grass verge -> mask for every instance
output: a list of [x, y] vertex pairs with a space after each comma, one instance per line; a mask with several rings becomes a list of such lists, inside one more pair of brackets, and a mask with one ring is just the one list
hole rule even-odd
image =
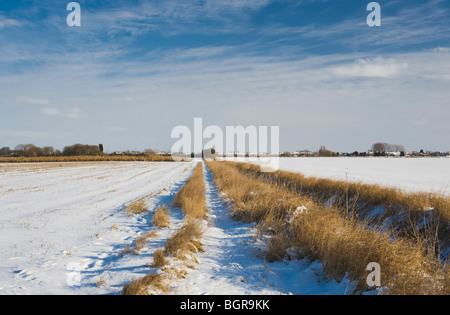
[[450, 294], [450, 275], [448, 266], [441, 264], [435, 257], [424, 252], [422, 243], [417, 240], [399, 238], [394, 238], [388, 233], [375, 229], [341, 214], [341, 209], [331, 206], [326, 207], [323, 203], [309, 196], [295, 193], [285, 184], [270, 183], [243, 171], [242, 167], [222, 162], [212, 162], [207, 164], [212, 172], [215, 183], [230, 201], [233, 215], [238, 220], [257, 223], [261, 234], [268, 236], [267, 256], [268, 260], [280, 260], [287, 257], [288, 252], [297, 256], [320, 260], [326, 273], [338, 281], [345, 277], [356, 283], [353, 293], [371, 290], [365, 282], [369, 273], [366, 269], [369, 264], [376, 261], [381, 267], [383, 293], [408, 295], [417, 294]]
[[187, 217], [199, 219], [206, 219], [207, 213], [205, 190], [204, 176], [203, 171], [203, 166], [200, 162], [194, 169], [193, 173], [188, 180], [177, 194], [174, 201], [174, 205], [182, 209], [183, 210], [183, 214]]
[[[205, 186], [203, 172], [203, 166], [200, 162], [194, 169], [193, 173], [177, 194], [174, 201], [175, 206], [181, 208], [185, 217], [185, 223], [167, 239], [164, 248], [157, 249], [153, 256], [153, 261], [150, 266], [153, 268], [161, 268], [160, 272], [147, 275], [140, 279], [135, 279], [124, 287], [123, 293], [127, 295], [144, 295], [151, 291], [155, 290], [159, 293], [166, 294], [170, 291], [168, 283], [173, 279], [177, 279], [184, 278], [187, 273], [186, 268], [192, 268], [197, 261], [193, 254], [203, 251], [201, 240], [203, 234], [202, 225], [202, 220], [207, 218], [207, 210], [205, 192]], [[153, 224], [158, 227], [168, 227], [170, 223], [168, 219], [168, 208], [164, 206], [158, 208], [155, 212], [153, 219]], [[176, 263], [172, 262], [176, 259]]]
[[[372, 226], [381, 226], [388, 227], [392, 233], [423, 243], [429, 252], [439, 257], [444, 251], [450, 253], [450, 198], [436, 193], [408, 193], [398, 189], [360, 183], [306, 177], [299, 173], [284, 171], [278, 171], [271, 173], [262, 173], [259, 166], [245, 163], [233, 163], [233, 165], [243, 172], [277, 186], [285, 188], [300, 195], [309, 197], [317, 203], [326, 204], [341, 210], [341, 214], [355, 218]], [[443, 260], [450, 258], [442, 255]]]

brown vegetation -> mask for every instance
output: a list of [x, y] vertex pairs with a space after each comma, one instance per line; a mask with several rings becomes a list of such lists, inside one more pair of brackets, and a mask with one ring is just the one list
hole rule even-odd
[[[309, 177], [305, 177], [301, 174], [287, 171], [278, 171], [271, 173], [261, 173], [259, 166], [241, 163], [236, 163], [235, 166], [245, 173], [275, 185], [284, 187], [294, 193], [308, 197], [320, 204], [326, 204], [340, 209], [341, 214], [352, 217], [373, 226], [384, 226], [392, 229], [395, 234], [423, 243], [427, 251], [434, 251], [434, 255], [439, 256], [442, 251], [446, 251], [450, 246], [450, 235], [448, 228], [450, 221], [450, 198], [433, 193], [408, 193], [397, 189], [375, 185]], [[371, 212], [378, 207], [381, 211], [375, 215]]]
[[166, 228], [170, 227], [169, 212], [168, 207], [164, 205], [159, 207], [155, 210], [155, 212], [153, 218], [152, 223], [155, 227], [162, 228]]
[[115, 161], [120, 162], [147, 162], [170, 161], [174, 160], [169, 156], [154, 155], [148, 156], [110, 156], [102, 155], [100, 156], [69, 156], [27, 157], [0, 157], [0, 163], [48, 163], [61, 162], [59, 163], [68, 162], [111, 162]]
[[144, 213], [148, 211], [147, 205], [145, 199], [141, 199], [139, 200], [134, 202], [126, 207], [126, 213], [129, 215], [139, 215]]
[[197, 221], [189, 220], [177, 231], [167, 240], [165, 245], [164, 252], [167, 255], [178, 257], [183, 257], [184, 254], [189, 253], [194, 253], [203, 251], [200, 240], [203, 233], [200, 223]]
[[182, 209], [185, 216], [198, 219], [205, 219], [207, 214], [207, 209], [205, 201], [206, 200], [205, 193], [205, 187], [203, 169], [202, 163], [199, 163], [195, 168], [192, 175], [177, 194], [174, 201], [174, 205]]
[[[335, 279], [340, 280], [346, 276], [353, 281], [357, 281], [356, 292], [367, 291], [366, 277], [370, 273], [365, 269], [370, 262], [377, 262], [382, 268], [382, 284], [387, 294], [450, 294], [450, 275], [448, 267], [441, 264], [436, 257], [424, 251], [423, 239], [407, 239], [374, 229], [349, 216], [342, 215], [342, 209], [334, 206], [326, 206], [313, 195], [296, 193], [286, 181], [278, 180], [278, 174], [263, 175], [254, 173], [254, 166], [221, 162], [212, 162], [207, 165], [212, 171], [215, 183], [230, 201], [234, 217], [239, 220], [256, 222], [262, 234], [270, 236], [267, 248], [267, 260], [279, 260], [287, 257], [287, 254], [321, 260], [325, 271]], [[327, 188], [323, 188], [323, 193], [329, 194]]]
[[[151, 274], [127, 284], [124, 288], [124, 294], [131, 295], [146, 295], [152, 287], [157, 289], [163, 293], [167, 293], [169, 290], [167, 283], [172, 279], [184, 278], [188, 272], [184, 268], [192, 268], [196, 260], [191, 254], [204, 251], [200, 240], [203, 234], [202, 225], [202, 219], [206, 218], [207, 214], [205, 191], [205, 187], [202, 163], [199, 163], [191, 176], [177, 194], [174, 202], [176, 206], [181, 208], [186, 219], [183, 225], [166, 241], [164, 249], [157, 249], [154, 253], [151, 268], [158, 268], [163, 267], [160, 274]], [[169, 224], [167, 207], [163, 206], [156, 209], [153, 219], [153, 224], [158, 227], [167, 227]], [[170, 260], [166, 257], [173, 257], [179, 261], [176, 266], [170, 264]]]
[[128, 284], [124, 286], [123, 291], [123, 295], [149, 295], [149, 289], [152, 287], [157, 289], [163, 293], [167, 292], [168, 288], [164, 283], [164, 277], [158, 274], [151, 273], [139, 279], [134, 279]]
[[165, 258], [164, 251], [163, 249], [158, 249], [154, 252], [153, 261], [153, 262], [151, 266], [153, 268], [158, 268], [163, 266], [166, 265], [167, 262]]

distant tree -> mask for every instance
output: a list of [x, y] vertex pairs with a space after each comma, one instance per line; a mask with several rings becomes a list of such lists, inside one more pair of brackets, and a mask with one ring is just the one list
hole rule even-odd
[[42, 152], [41, 148], [38, 147], [33, 144], [18, 144], [15, 149], [19, 155], [21, 155], [27, 157], [35, 157], [42, 156]]
[[397, 152], [406, 151], [404, 146], [402, 145], [393, 144], [383, 143], [380, 142], [378, 143], [373, 144], [372, 149], [373, 152], [375, 153], [379, 153], [380, 155], [384, 155], [384, 153], [389, 152]]
[[95, 145], [90, 145], [76, 144], [74, 145], [65, 147], [63, 151], [63, 155], [66, 156], [91, 156], [102, 155], [102, 153], [99, 149], [99, 146]]
[[385, 153], [387, 150], [387, 146], [386, 148], [387, 144], [386, 143], [382, 143], [378, 142], [380, 143], [376, 143], [372, 145], [372, 151], [375, 153]]
[[20, 145], [16, 145], [15, 150], [16, 151], [24, 151], [25, 147], [25, 145], [23, 144], [18, 144]]
[[330, 150], [326, 149], [326, 147], [325, 146], [321, 146], [318, 152], [318, 155], [321, 157], [330, 157], [334, 156], [334, 152]]
[[145, 155], [156, 155], [156, 154], [155, 150], [154, 150], [150, 148], [144, 150]]
[[386, 152], [398, 152], [405, 151], [405, 147], [403, 145], [391, 144], [386, 144]]
[[50, 146], [48, 147], [44, 147], [40, 150], [42, 150], [42, 155], [45, 156], [53, 156], [55, 152], [54, 148]]
[[4, 147], [0, 149], [0, 156], [10, 156], [12, 152], [11, 151], [9, 147]]
[[99, 150], [102, 154], [104, 152], [104, 148], [103, 144], [99, 144]]

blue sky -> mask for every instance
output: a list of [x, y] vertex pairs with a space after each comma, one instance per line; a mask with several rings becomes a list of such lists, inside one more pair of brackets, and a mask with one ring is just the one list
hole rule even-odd
[[335, 151], [367, 150], [372, 143], [380, 141], [401, 144], [410, 150], [450, 150], [450, 18], [450, 3], [444, 0], [412, 1], [396, 0], [378, 1], [382, 9], [382, 26], [370, 28], [366, 23], [368, 0], [252, 0], [80, 1], [82, 21], [81, 27], [68, 27], [66, 23], [68, 1], [0, 0], [0, 147], [27, 143], [58, 148], [76, 143], [104, 144], [106, 151], [153, 148], [165, 150], [172, 146], [171, 131], [177, 125], [192, 126], [195, 117], [202, 117], [204, 125], [280, 126], [281, 150], [318, 149], [321, 144]]

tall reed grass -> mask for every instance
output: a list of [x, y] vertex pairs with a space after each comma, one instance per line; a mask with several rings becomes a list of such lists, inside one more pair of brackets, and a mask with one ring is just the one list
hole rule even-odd
[[[263, 180], [268, 183], [285, 188], [300, 195], [309, 197], [318, 203], [330, 205], [341, 210], [341, 213], [367, 223], [373, 226], [387, 226], [393, 233], [422, 242], [426, 249], [438, 256], [443, 252], [449, 252], [450, 244], [450, 197], [435, 193], [413, 193], [405, 192], [399, 189], [366, 184], [311, 177], [306, 177], [299, 173], [284, 171], [278, 171], [271, 173], [262, 173], [259, 166], [245, 163], [231, 163], [238, 169], [247, 174]], [[444, 260], [450, 258], [443, 255]]]
[[347, 216], [343, 216], [340, 209], [329, 206], [308, 195], [295, 193], [286, 183], [269, 182], [261, 177], [255, 177], [247, 171], [254, 166], [246, 166], [223, 162], [212, 162], [207, 164], [212, 172], [215, 183], [227, 197], [231, 205], [233, 216], [238, 220], [257, 223], [262, 234], [270, 236], [267, 246], [267, 260], [280, 260], [292, 255], [320, 260], [329, 276], [341, 281], [345, 277], [356, 283], [355, 292], [363, 292], [369, 290], [366, 280], [369, 273], [366, 269], [369, 263], [375, 262], [381, 265], [383, 293], [388, 294], [450, 294], [450, 273], [447, 265], [443, 265], [434, 257], [423, 252], [423, 245], [419, 241], [398, 237], [394, 238], [388, 232], [377, 230]]

